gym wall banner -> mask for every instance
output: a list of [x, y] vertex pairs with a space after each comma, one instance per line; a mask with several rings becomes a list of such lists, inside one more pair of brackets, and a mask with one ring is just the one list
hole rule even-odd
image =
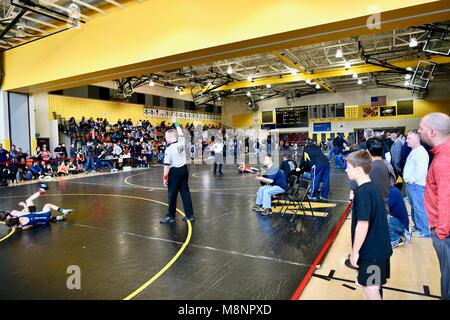
[[313, 126], [313, 131], [316, 132], [324, 132], [331, 131], [331, 122], [326, 122], [328, 123], [314, 123]]

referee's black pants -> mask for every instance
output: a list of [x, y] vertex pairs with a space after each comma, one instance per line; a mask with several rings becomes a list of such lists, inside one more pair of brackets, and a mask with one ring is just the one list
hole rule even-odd
[[179, 168], [172, 167], [169, 172], [168, 179], [168, 195], [169, 209], [168, 216], [175, 218], [177, 198], [179, 192], [180, 192], [182, 200], [185, 213], [187, 217], [193, 217], [193, 207], [189, 188], [188, 183], [189, 173], [186, 165]]

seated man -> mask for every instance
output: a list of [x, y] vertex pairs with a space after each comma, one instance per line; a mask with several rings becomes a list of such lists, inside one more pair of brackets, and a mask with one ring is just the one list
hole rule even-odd
[[271, 206], [272, 196], [277, 194], [284, 193], [287, 188], [286, 178], [283, 172], [282, 172], [273, 164], [272, 160], [271, 155], [267, 155], [264, 160], [264, 165], [267, 169], [267, 177], [257, 176], [255, 179], [266, 185], [261, 186], [257, 193], [256, 204], [253, 210], [260, 212], [264, 215], [271, 215], [272, 213]]
[[[51, 221], [60, 221], [65, 219], [66, 215], [74, 211], [73, 209], [65, 209], [52, 204], [45, 204], [42, 210], [38, 212], [34, 204], [34, 200], [47, 191], [48, 187], [45, 183], [41, 183], [39, 191], [31, 196], [25, 202], [21, 202], [18, 204], [24, 208], [20, 211], [18, 210], [14, 210], [10, 212], [0, 212], [0, 221], [4, 221], [7, 226], [12, 227], [21, 228], [25, 230], [29, 229], [36, 225], [49, 223]], [[51, 210], [53, 210], [61, 213], [62, 215], [52, 217]]]
[[405, 243], [405, 239], [410, 244], [412, 240], [409, 230], [409, 221], [408, 214], [402, 194], [395, 186], [391, 186], [389, 192], [388, 196], [389, 216], [388, 223], [389, 221], [389, 229], [392, 249]]

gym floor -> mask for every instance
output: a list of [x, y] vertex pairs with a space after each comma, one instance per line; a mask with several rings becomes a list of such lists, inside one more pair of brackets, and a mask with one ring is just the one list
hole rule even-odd
[[[182, 202], [179, 196], [176, 224], [162, 226], [158, 220], [167, 213], [167, 191], [161, 184], [162, 167], [110, 174], [106, 174], [49, 182], [50, 190], [35, 203], [39, 210], [46, 202], [77, 210], [65, 221], [37, 227], [28, 231], [17, 231], [5, 238], [9, 232], [4, 225], [0, 225], [0, 299], [262, 299], [289, 299], [299, 285], [346, 209], [348, 193], [345, 172], [332, 169], [331, 186], [334, 207], [322, 208], [320, 203], [314, 211], [322, 217], [301, 216], [296, 224], [290, 222], [291, 216], [274, 213], [270, 218], [251, 211], [259, 184], [248, 174], [239, 175], [235, 166], [225, 166], [225, 176], [213, 176], [209, 165], [189, 165], [191, 191], [196, 220], [193, 224], [182, 222]], [[18, 208], [17, 204], [36, 191], [35, 183], [1, 189], [0, 208], [7, 211]], [[79, 266], [81, 271], [81, 290], [68, 290], [66, 282], [70, 275], [66, 271], [70, 265]]]

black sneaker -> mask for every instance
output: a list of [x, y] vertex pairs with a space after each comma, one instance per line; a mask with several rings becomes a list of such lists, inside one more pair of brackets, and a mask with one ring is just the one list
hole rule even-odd
[[187, 217], [186, 215], [183, 219], [183, 221], [188, 222], [186, 221], [195, 222], [195, 218], [193, 216]]
[[165, 217], [160, 219], [160, 223], [163, 224], [167, 224], [176, 222], [175, 221], [175, 219], [169, 216], [167, 216]]
[[272, 210], [270, 209], [264, 209], [261, 213], [262, 215], [267, 216], [272, 215]]
[[219, 172], [219, 175], [222, 176], [225, 174], [223, 172]]
[[263, 209], [261, 205], [254, 205], [256, 206], [252, 207], [252, 210], [255, 211], [262, 211]]

